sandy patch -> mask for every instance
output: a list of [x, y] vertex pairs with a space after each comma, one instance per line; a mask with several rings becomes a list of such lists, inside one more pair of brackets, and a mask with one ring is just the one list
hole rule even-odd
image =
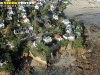
[[64, 11], [65, 15], [69, 18], [72, 17], [76, 17], [77, 19], [81, 21], [86, 25], [92, 25], [93, 26], [94, 24], [94, 27], [99, 29], [100, 29], [100, 28], [98, 28], [98, 25], [100, 27], [100, 3], [95, 2], [93, 3], [89, 3], [89, 1], [83, 0], [85, 1], [81, 0], [74, 0], [76, 1], [72, 0], [70, 1], [72, 1], [72, 5], [68, 6]]

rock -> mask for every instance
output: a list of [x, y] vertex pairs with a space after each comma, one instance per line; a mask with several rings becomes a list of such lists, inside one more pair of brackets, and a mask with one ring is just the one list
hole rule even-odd
[[92, 75], [91, 70], [84, 70], [84, 75], [91, 75], [91, 73]]
[[89, 49], [89, 50], [86, 51], [88, 52], [93, 52], [93, 49]]
[[100, 75], [100, 71], [98, 69], [94, 69], [93, 68], [92, 75]]
[[75, 71], [80, 73], [81, 72], [83, 71], [83, 68], [81, 68], [77, 67], [76, 69], [75, 67]]
[[82, 60], [86, 60], [87, 59], [86, 56], [82, 55], [80, 56], [84, 59]]
[[86, 49], [81, 48], [77, 48], [77, 54], [80, 55], [81, 55], [87, 52]]
[[86, 58], [87, 58], [91, 57], [91, 53], [87, 53], [85, 54]]
[[90, 65], [88, 64], [84, 64], [84, 69], [89, 70], [90, 70]]

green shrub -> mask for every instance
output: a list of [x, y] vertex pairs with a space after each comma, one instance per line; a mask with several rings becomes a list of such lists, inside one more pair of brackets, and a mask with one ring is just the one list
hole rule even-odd
[[75, 48], [79, 48], [83, 47], [82, 42], [84, 42], [80, 39], [82, 38], [76, 38], [76, 40], [72, 43], [72, 47]]

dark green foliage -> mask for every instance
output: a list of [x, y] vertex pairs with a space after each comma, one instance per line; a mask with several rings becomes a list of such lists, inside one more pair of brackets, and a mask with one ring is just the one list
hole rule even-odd
[[3, 70], [11, 73], [15, 70], [13, 65], [11, 61], [10, 63], [5, 64], [3, 68], [1, 69]]
[[8, 62], [12, 62], [10, 55], [7, 51], [4, 55], [5, 60], [8, 60]]
[[27, 47], [24, 47], [23, 53], [28, 53], [29, 51], [29, 47], [25, 46]]
[[6, 41], [1, 32], [0, 33], [0, 44], [2, 44], [6, 42]]
[[17, 52], [19, 47], [20, 47], [20, 38], [17, 38], [13, 40], [14, 42], [13, 41], [15, 48], [14, 46], [13, 51]]
[[9, 25], [8, 30], [7, 28], [6, 38], [10, 41], [14, 39], [15, 38], [14, 31], [13, 33], [14, 29], [12, 25]]
[[50, 55], [50, 51], [48, 47], [48, 45], [47, 47], [44, 43], [40, 42], [42, 43], [39, 43], [36, 50], [40, 53], [43, 51], [43, 53], [44, 51], [46, 56]]
[[41, 13], [42, 12], [39, 11], [35, 12], [37, 17], [41, 17]]
[[61, 3], [58, 8], [59, 12], [63, 11], [66, 7], [66, 4], [65, 3]]
[[82, 42], [83, 42], [81, 38], [76, 38], [76, 40], [72, 43], [72, 47], [75, 48], [82, 48], [83, 47]]
[[58, 27], [55, 31], [55, 33], [57, 33], [61, 35], [62, 35], [63, 31], [59, 28]]
[[52, 26], [43, 30], [44, 33], [47, 31], [52, 33], [54, 31], [54, 27]]
[[38, 28], [36, 27], [34, 27], [34, 33], [38, 34]]
[[50, 11], [49, 12], [50, 7], [51, 6], [47, 4], [45, 7], [46, 8], [42, 11], [40, 12], [43, 12], [42, 15], [49, 15]]
[[5, 64], [1, 70], [3, 70], [11, 73], [15, 70], [13, 64], [12, 65], [12, 60], [10, 55], [9, 52], [5, 52], [7, 53], [3, 53], [5, 54], [3, 55], [4, 59], [8, 61], [7, 64]]
[[62, 47], [69, 45], [68, 44], [68, 40], [61, 40], [60, 43]]
[[22, 25], [22, 27], [28, 27], [28, 23], [21, 23]]

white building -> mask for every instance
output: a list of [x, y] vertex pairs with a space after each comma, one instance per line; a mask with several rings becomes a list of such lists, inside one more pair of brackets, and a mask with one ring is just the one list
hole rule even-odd
[[40, 42], [40, 40], [35, 40], [33, 43], [33, 47], [37, 47], [37, 46]]
[[36, 4], [42, 6], [43, 4], [41, 1]]
[[6, 65], [8, 61], [4, 60], [3, 62], [1, 58], [0, 60], [0, 68], [3, 68], [3, 66], [5, 63]]
[[22, 12], [22, 13], [26, 13], [26, 11], [23, 7]]
[[58, 15], [53, 15], [53, 19], [58, 20]]
[[24, 15], [21, 17], [25, 18], [28, 16]]
[[70, 24], [71, 22], [67, 19], [65, 19], [61, 22], [64, 23], [66, 25]]
[[28, 15], [25, 13], [21, 13], [21, 15], [22, 17]]
[[37, 47], [37, 46], [41, 41], [40, 37], [37, 37], [37, 38], [33, 43], [32, 47]]
[[65, 32], [70, 34], [72, 31], [72, 26], [69, 24], [67, 24], [65, 30]]
[[65, 32], [70, 34], [72, 32], [72, 28], [68, 27], [70, 28], [66, 27], [65, 30]]
[[11, 14], [7, 14], [7, 18], [8, 20], [12, 20], [12, 15]]
[[30, 22], [28, 18], [27, 17], [23, 19], [24, 24], [25, 23], [29, 23]]
[[23, 10], [24, 8], [24, 6], [23, 5], [19, 5], [18, 8], [19, 10]]
[[30, 22], [26, 15], [21, 16], [23, 17], [23, 22], [25, 23], [29, 23]]
[[64, 33], [63, 38], [70, 41], [74, 41], [75, 39], [75, 35], [73, 34], [65, 34]]
[[52, 42], [52, 38], [50, 36], [46, 36], [48, 37], [43, 38], [43, 40], [45, 43], [49, 43]]
[[8, 16], [8, 18], [7, 16], [8, 20], [12, 20], [12, 16]]
[[63, 38], [67, 40], [69, 36], [69, 34], [65, 34], [64, 33]]
[[39, 5], [37, 3], [35, 6], [36, 11], [37, 10], [39, 10]]
[[74, 34], [70, 34], [70, 36], [68, 38], [69, 41], [74, 41], [75, 39], [75, 35]]
[[33, 27], [31, 26], [27, 27], [30, 28], [28, 29], [33, 31]]
[[17, 26], [21, 26], [18, 22]]
[[55, 37], [55, 39], [59, 41], [63, 40], [63, 38], [58, 34], [56, 34]]
[[7, 13], [10, 15], [13, 15], [14, 13], [11, 8], [10, 11], [9, 9]]
[[53, 4], [50, 5], [50, 9], [52, 12], [55, 8]]
[[0, 28], [4, 28], [5, 27], [4, 20], [2, 21], [0, 21]]
[[66, 26], [67, 28], [71, 28], [73, 27], [69, 24], [67, 24]]

